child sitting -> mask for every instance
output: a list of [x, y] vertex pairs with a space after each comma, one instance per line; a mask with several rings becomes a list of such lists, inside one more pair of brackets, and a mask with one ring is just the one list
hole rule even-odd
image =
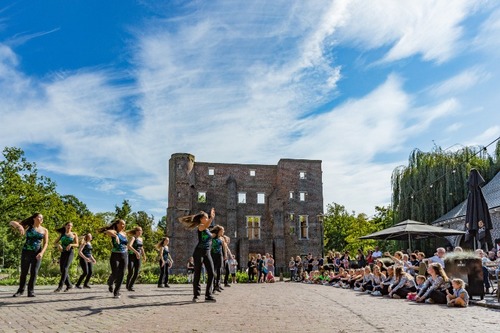
[[467, 307], [469, 303], [469, 295], [465, 288], [465, 282], [461, 279], [452, 279], [453, 295], [447, 289], [447, 305], [450, 307]]
[[266, 277], [266, 282], [269, 283], [273, 283], [275, 282], [275, 278], [271, 270], [268, 270]]
[[416, 292], [412, 292], [408, 293], [407, 298], [409, 300], [415, 300], [418, 293], [422, 288], [426, 280], [426, 277], [423, 275], [417, 275], [415, 279], [415, 282]]

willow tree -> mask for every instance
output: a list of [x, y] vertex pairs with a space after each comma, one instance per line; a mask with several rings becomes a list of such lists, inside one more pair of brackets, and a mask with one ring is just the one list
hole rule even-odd
[[456, 151], [446, 151], [436, 146], [432, 152], [423, 152], [417, 149], [413, 150], [410, 155], [408, 166], [400, 166], [393, 171], [392, 178], [392, 196], [395, 215], [395, 222], [411, 219], [429, 223], [443, 215], [467, 198], [467, 181], [470, 170], [475, 167], [487, 182], [493, 178], [500, 169], [500, 143], [498, 140], [493, 156], [489, 155], [484, 147], [464, 147]]

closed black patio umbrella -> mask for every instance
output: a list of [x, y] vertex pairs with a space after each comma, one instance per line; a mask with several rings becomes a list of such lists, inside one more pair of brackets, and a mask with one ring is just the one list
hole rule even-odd
[[468, 191], [467, 206], [465, 220], [465, 229], [467, 233], [465, 240], [467, 245], [473, 249], [480, 248], [487, 250], [493, 247], [491, 236], [492, 222], [487, 203], [482, 192], [481, 188], [486, 182], [476, 169], [472, 169], [469, 174], [468, 183], [469, 193]]

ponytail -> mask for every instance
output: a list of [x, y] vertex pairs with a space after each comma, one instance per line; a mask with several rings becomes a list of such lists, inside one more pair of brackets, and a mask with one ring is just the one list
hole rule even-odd
[[178, 218], [178, 220], [186, 229], [190, 230], [194, 229], [200, 225], [201, 223], [201, 219], [204, 217], [208, 217], [207, 213], [203, 211], [200, 211], [200, 212], [194, 215], [189, 215]]
[[39, 215], [41, 214], [37, 212], [36, 211], [33, 215], [19, 222], [22, 227], [26, 229], [30, 227], [33, 227], [34, 223], [34, 219]]
[[123, 220], [120, 219], [117, 219], [111, 224], [107, 226], [99, 228], [98, 231], [100, 233], [104, 233], [104, 232], [112, 229], [116, 231], [117, 229], [116, 227], [119, 222]]

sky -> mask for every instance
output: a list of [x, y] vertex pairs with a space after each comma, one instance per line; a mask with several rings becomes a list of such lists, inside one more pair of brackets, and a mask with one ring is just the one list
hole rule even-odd
[[134, 211], [144, 210], [158, 219], [166, 213], [168, 190], [168, 160], [173, 153], [191, 153], [200, 162], [276, 165], [281, 158], [322, 159], [324, 204], [338, 203], [357, 213], [373, 214], [376, 206], [388, 206], [391, 199], [391, 175], [395, 167], [407, 164], [409, 154], [415, 148], [428, 152], [436, 146], [450, 150], [472, 145], [485, 146], [500, 136], [500, 2], [464, 0], [379, 1], [267, 0], [239, 1], [58, 0], [44, 1], [0, 1], [0, 147], [22, 147], [28, 160], [36, 162], [40, 173], [56, 181], [58, 193], [75, 195], [94, 212], [112, 211], [126, 198]]

